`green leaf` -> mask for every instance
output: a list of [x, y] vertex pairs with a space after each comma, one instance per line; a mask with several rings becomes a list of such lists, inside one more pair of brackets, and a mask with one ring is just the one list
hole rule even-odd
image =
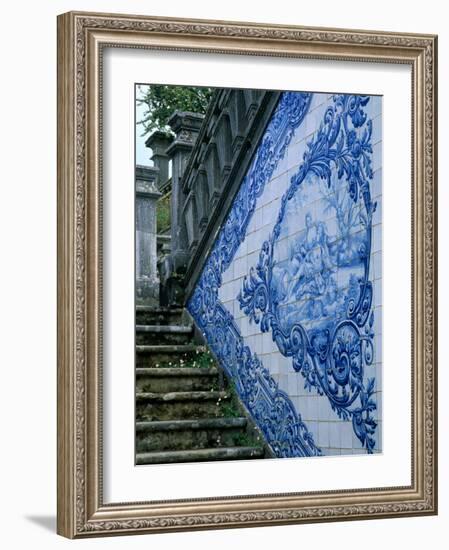
[[168, 121], [171, 115], [176, 111], [188, 111], [203, 114], [206, 112], [208, 106], [214, 90], [210, 88], [164, 85], [150, 85], [140, 87], [141, 96], [135, 101], [139, 105], [144, 105], [148, 108], [144, 113], [142, 119], [136, 123], [143, 125], [143, 136], [158, 130], [170, 134], [171, 131], [168, 125]]

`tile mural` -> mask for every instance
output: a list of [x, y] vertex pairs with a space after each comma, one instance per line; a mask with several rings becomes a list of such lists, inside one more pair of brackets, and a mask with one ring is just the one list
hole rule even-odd
[[382, 348], [381, 113], [381, 97], [283, 92], [189, 301], [188, 308], [218, 360], [234, 383], [242, 401], [278, 457], [290, 457], [381, 452]]

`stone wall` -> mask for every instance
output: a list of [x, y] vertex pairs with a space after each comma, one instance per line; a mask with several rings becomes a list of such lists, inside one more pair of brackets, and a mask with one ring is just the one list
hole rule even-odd
[[300, 456], [381, 452], [382, 446], [382, 273], [381, 97], [344, 96], [321, 94], [284, 93], [258, 146], [254, 160], [248, 169], [188, 303], [188, 308], [223, 367], [234, 381], [242, 400], [278, 456]]

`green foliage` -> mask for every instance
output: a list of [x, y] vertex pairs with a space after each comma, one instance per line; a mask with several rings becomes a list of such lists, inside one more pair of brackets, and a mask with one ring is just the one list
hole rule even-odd
[[204, 346], [200, 346], [195, 352], [185, 353], [183, 356], [172, 361], [164, 361], [157, 364], [156, 367], [161, 368], [173, 367], [180, 368], [208, 368], [216, 366], [215, 360], [209, 350]]
[[162, 234], [170, 228], [171, 219], [170, 218], [170, 194], [167, 194], [159, 199], [157, 203], [157, 233]]
[[261, 439], [254, 436], [255, 435], [245, 432], [241, 433], [240, 433], [235, 436], [234, 441], [235, 445], [239, 446], [252, 447], [257, 447], [261, 445]]
[[241, 416], [241, 414], [235, 403], [231, 401], [232, 402], [221, 402], [221, 413], [223, 417], [230, 418], [236, 418]]
[[235, 386], [234, 382], [232, 380], [228, 380], [227, 386], [227, 390], [226, 390], [230, 397], [229, 400], [220, 403], [221, 405], [221, 412], [224, 417], [228, 417], [235, 418], [241, 416], [240, 405], [237, 392]]
[[167, 123], [169, 118], [175, 110], [188, 111], [204, 114], [206, 110], [213, 92], [212, 88], [207, 88], [167, 85], [151, 85], [139, 88], [142, 93], [140, 98], [136, 99], [139, 105], [145, 105], [147, 109], [144, 113], [142, 120], [137, 122], [143, 126], [143, 135], [149, 134], [153, 131], [158, 130], [163, 131], [169, 134], [171, 133]]

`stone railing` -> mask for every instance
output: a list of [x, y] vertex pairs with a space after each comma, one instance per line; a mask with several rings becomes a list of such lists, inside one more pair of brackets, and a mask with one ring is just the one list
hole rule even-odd
[[193, 287], [200, 273], [208, 252], [238, 189], [261, 137], [279, 98], [279, 93], [261, 90], [246, 90], [228, 89], [216, 91], [205, 116], [186, 112], [175, 112], [168, 123], [176, 136], [165, 151], [172, 162], [171, 247], [170, 275], [166, 272], [161, 283], [169, 285], [176, 279], [176, 286], [182, 285], [183, 290], [176, 288], [176, 301], [187, 295]]

